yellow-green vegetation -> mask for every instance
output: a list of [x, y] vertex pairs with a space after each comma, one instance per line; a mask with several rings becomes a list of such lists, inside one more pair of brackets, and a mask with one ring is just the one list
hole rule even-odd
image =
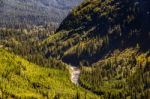
[[69, 77], [69, 73], [65, 71], [54, 69], [47, 68], [41, 67], [38, 66], [25, 60], [18, 56], [12, 53], [10, 53], [2, 49], [0, 49], [0, 98], [4, 98], [2, 99], [9, 98], [33, 98], [31, 99], [36, 98], [41, 99], [46, 98], [53, 99], [53, 98], [57, 99], [61, 98], [62, 99], [72, 99], [77, 97], [79, 98], [83, 97], [92, 98], [98, 98], [97, 96], [76, 86], [71, 83]]
[[105, 58], [94, 64], [90, 67], [82, 67], [82, 72], [80, 77], [80, 81], [81, 85], [91, 90], [100, 95], [103, 95], [105, 99], [106, 98], [112, 97], [110, 98], [116, 97], [120, 99], [123, 98], [135, 98], [133, 97], [140, 99], [148, 99], [150, 98], [149, 93], [150, 95], [150, 88], [148, 87], [150, 84], [150, 62], [149, 58], [150, 58], [149, 52], [143, 53], [138, 53], [138, 51], [139, 50], [130, 48], [122, 51], [117, 50], [113, 52], [111, 56]]
[[45, 51], [41, 48], [39, 46], [43, 40], [44, 39], [48, 36], [49, 32], [49, 28], [39, 27], [31, 27], [29, 28], [21, 28], [17, 29], [9, 28], [0, 28], [0, 43], [1, 47], [6, 48], [10, 51], [15, 53], [15, 54], [19, 55], [28, 60], [43, 67], [51, 67], [59, 69], [64, 69], [63, 63], [54, 59], [45, 57]]
[[[30, 36], [28, 32], [23, 30], [20, 34], [16, 31], [7, 31], [7, 28], [4, 32], [2, 29], [0, 32], [2, 34], [0, 40], [0, 45], [5, 48], [10, 48], [9, 50], [39, 65], [40, 70], [51, 68], [59, 72], [60, 70], [64, 74], [61, 79], [58, 76], [57, 74], [55, 79], [60, 79], [55, 82], [56, 82], [64, 79], [63, 84], [67, 84], [67, 86], [63, 85], [66, 89], [67, 94], [61, 94], [67, 97], [70, 93], [72, 88], [75, 88], [75, 95], [77, 99], [80, 94], [86, 96], [84, 92], [79, 89], [77, 91], [75, 86], [70, 85], [69, 80], [69, 75], [65, 68], [64, 62], [74, 66], [77, 66], [81, 68], [80, 82], [79, 82], [81, 86], [97, 94], [106, 99], [149, 99], [150, 89], [150, 50], [150, 44], [148, 44], [150, 41], [150, 13], [149, 15], [150, 9], [149, 10], [150, 1], [148, 0], [85, 0], [81, 5], [73, 10], [60, 25], [60, 26], [55, 33], [52, 33], [46, 36], [39, 32], [34, 36], [32, 30]], [[45, 91], [41, 91], [41, 83], [33, 85], [31, 81], [31, 86], [39, 86], [36, 91], [38, 90], [45, 95]], [[57, 96], [61, 96], [58, 89], [59, 83], [54, 92]], [[20, 71], [19, 74], [23, 74]], [[50, 88], [55, 88], [51, 86]], [[33, 91], [36, 89], [34, 87]], [[46, 67], [48, 68], [41, 68]]]
[[50, 43], [56, 42], [62, 39], [62, 38], [66, 38], [64, 37], [68, 35], [65, 33], [66, 34], [62, 34], [65, 32], [61, 32], [59, 33], [50, 35], [47, 40], [46, 38], [45, 41], [41, 42], [44, 44], [48, 44], [46, 43], [52, 44]]
[[[144, 1], [134, 0], [85, 0], [82, 4], [73, 10], [61, 24], [56, 33], [51, 35], [48, 39], [61, 33], [61, 38], [64, 34], [64, 38], [58, 39], [60, 37], [54, 37], [59, 40], [55, 43], [52, 39], [50, 43], [47, 42], [43, 44], [46, 51], [46, 55], [50, 57], [58, 57], [66, 63], [81, 67], [80, 84], [81, 86], [90, 90], [106, 99], [127, 99], [125, 98], [134, 99], [149, 99], [150, 89], [150, 64], [149, 60], [150, 50], [150, 44], [146, 44], [150, 41], [150, 23], [150, 17], [149, 10], [150, 1], [146, 0]], [[50, 45], [52, 41], [54, 45]]]
[[[86, 65], [90, 65], [98, 61], [108, 53], [111, 53], [113, 50], [118, 49], [122, 49], [130, 47], [136, 48], [134, 47], [138, 44], [142, 51], [143, 50], [149, 50], [150, 46], [145, 43], [150, 42], [149, 27], [149, 20], [148, 22], [146, 21], [150, 18], [149, 14], [145, 14], [149, 12], [149, 8], [148, 4], [150, 3], [148, 0], [144, 1], [145, 2], [136, 0], [135, 1], [127, 0], [121, 1], [123, 0], [84, 0], [83, 3], [76, 8], [72, 10], [72, 11], [61, 24], [59, 28], [57, 29], [56, 33], [52, 34], [47, 38], [46, 42], [43, 42], [43, 47], [41, 47], [45, 50], [47, 58], [48, 57], [58, 57], [56, 58], [61, 59], [65, 62], [73, 65], [77, 65], [77, 66], [81, 64]], [[144, 9], [143, 7], [142, 9], [141, 5], [145, 5]]]

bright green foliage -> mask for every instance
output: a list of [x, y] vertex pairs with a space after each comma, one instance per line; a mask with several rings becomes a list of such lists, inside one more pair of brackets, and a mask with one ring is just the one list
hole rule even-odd
[[20, 57], [6, 51], [2, 49], [0, 49], [0, 98], [36, 98], [40, 99], [45, 98], [53, 99], [54, 98], [59, 99], [58, 97], [65, 99], [72, 99], [76, 97], [77, 94], [77, 92], [80, 97], [85, 97], [85, 92], [86, 94], [87, 99], [91, 97], [92, 98], [98, 98], [98, 97], [91, 93], [73, 85], [70, 80], [69, 77], [69, 73], [66, 71], [59, 70], [41, 67], [38, 66], [25, 60]]

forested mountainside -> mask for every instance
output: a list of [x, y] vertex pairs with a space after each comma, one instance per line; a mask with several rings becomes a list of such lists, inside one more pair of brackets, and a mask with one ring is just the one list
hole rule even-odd
[[[55, 99], [73, 99], [73, 98], [77, 99], [77, 97], [95, 98], [99, 98], [97, 96], [79, 87], [73, 85], [69, 79], [69, 74], [66, 68], [66, 71], [55, 69], [50, 68], [46, 68], [39, 66], [36, 65], [14, 54], [0, 48], [0, 98], [5, 99], [11, 99], [9, 98], [18, 99], [18, 98], [25, 99], [23, 98], [30, 99]], [[53, 65], [55, 64], [50, 64]]]
[[71, 82], [71, 76], [69, 72], [70, 70], [70, 65], [68, 65], [63, 62], [62, 61], [55, 58], [46, 58], [45, 56], [45, 52], [39, 47], [40, 43], [41, 42], [51, 33], [48, 28], [39, 27], [35, 27], [35, 28], [26, 29], [22, 28], [18, 29], [4, 28], [0, 28], [0, 70], [1, 68], [0, 77], [0, 98], [4, 99], [13, 98], [25, 98], [29, 99], [32, 98], [39, 99], [43, 98], [48, 99], [72, 99], [85, 98], [90, 99], [94, 98], [95, 99], [99, 99], [100, 97], [87, 90], [75, 85]]
[[[33, 28], [22, 28], [18, 29], [4, 28], [0, 28], [0, 47], [8, 50], [15, 53], [15, 54], [19, 55], [28, 60], [43, 67], [48, 67], [55, 68], [63, 70], [65, 66], [63, 66], [61, 61], [56, 61], [56, 59], [51, 58], [47, 58], [45, 57], [45, 53], [39, 46], [40, 43], [47, 38], [50, 33], [51, 35], [51, 29], [47, 28], [40, 27], [37, 27]], [[54, 62], [55, 64], [55, 65], [53, 64]], [[52, 64], [54, 65], [51, 65]]]
[[[73, 10], [65, 19], [55, 33], [50, 31], [49, 27], [17, 28], [19, 29], [4, 28], [0, 28], [0, 68], [2, 68], [0, 81], [5, 83], [0, 83], [0, 95], [3, 97], [15, 97], [19, 98], [30, 97], [41, 98], [46, 97], [51, 98], [51, 95], [57, 99], [61, 98], [73, 98], [78, 99], [89, 98], [100, 99], [98, 98], [111, 99], [150, 99], [150, 25], [150, 0], [85, 0], [82, 4]], [[79, 87], [72, 85], [69, 78], [68, 67], [70, 65], [79, 67], [81, 71], [79, 82]], [[63, 93], [62, 89], [67, 90]], [[38, 79], [42, 77], [42, 81]], [[18, 88], [26, 88], [23, 90]], [[92, 94], [88, 91], [94, 92]]]
[[149, 6], [150, 2], [147, 0], [136, 0], [132, 1], [124, 0], [126, 1], [116, 0], [107, 0], [103, 1], [99, 0], [85, 0], [80, 6], [73, 10], [71, 14], [62, 22], [59, 28], [55, 34], [50, 35], [48, 39], [43, 42], [44, 47], [45, 46], [47, 52], [46, 56], [52, 56], [59, 57], [65, 61], [66, 62], [75, 65], [79, 65], [80, 63], [84, 65], [86, 65], [91, 64], [96, 62], [107, 54], [112, 52], [113, 50], [118, 49], [124, 49], [130, 47], [134, 47], [139, 46], [141, 51], [148, 50], [150, 46], [148, 43], [150, 40], [150, 23], [150, 13], [149, 15], [150, 8]]
[[82, 0], [0, 0], [0, 26], [7, 26], [11, 27], [15, 25], [16, 26], [36, 25], [41, 25], [50, 24], [56, 25], [60, 23], [67, 15], [73, 7], [77, 6]]
[[80, 83], [81, 86], [90, 90], [102, 96], [106, 99], [124, 99], [128, 98], [135, 99], [149, 99], [150, 89], [150, 45], [148, 44], [150, 41], [150, 1], [148, 0], [89, 0], [85, 0], [81, 5], [74, 9], [70, 15], [62, 22], [56, 33], [52, 34], [46, 39], [42, 42], [41, 46], [46, 53], [45, 56], [48, 57], [54, 57], [62, 60], [67, 63], [81, 68]]

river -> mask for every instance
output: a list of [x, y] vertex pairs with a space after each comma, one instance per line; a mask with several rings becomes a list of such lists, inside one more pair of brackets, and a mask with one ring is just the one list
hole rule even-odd
[[79, 68], [74, 66], [70, 66], [71, 71], [70, 72], [71, 76], [70, 80], [71, 78], [72, 83], [77, 84], [75, 85], [79, 85], [79, 80], [80, 74], [81, 72]]

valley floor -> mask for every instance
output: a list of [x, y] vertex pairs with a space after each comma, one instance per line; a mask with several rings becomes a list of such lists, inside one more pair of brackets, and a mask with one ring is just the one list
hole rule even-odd
[[71, 83], [69, 74], [67, 70], [61, 70], [44, 67], [39, 66], [32, 63], [12, 53], [7, 52], [7, 51], [0, 48], [0, 99], [14, 99], [18, 98], [23, 99], [28, 99], [32, 98], [37, 99], [77, 99], [77, 97], [82, 98], [86, 97], [86, 99], [98, 99], [100, 98], [96, 95], [82, 88]]

